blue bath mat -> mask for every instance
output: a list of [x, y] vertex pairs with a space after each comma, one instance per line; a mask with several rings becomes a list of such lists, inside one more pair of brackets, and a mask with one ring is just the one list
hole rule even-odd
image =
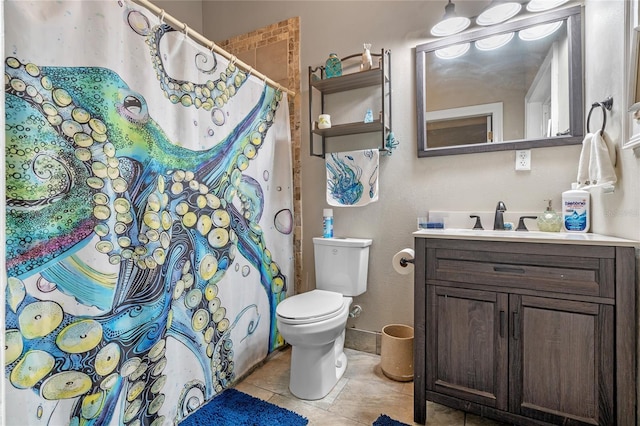
[[408, 426], [407, 424], [393, 419], [390, 417], [386, 415], [382, 414], [376, 419], [372, 425], [373, 426]]
[[227, 389], [182, 421], [180, 426], [281, 426], [302, 426], [308, 424], [308, 420], [298, 414], [270, 403], [233, 389]]

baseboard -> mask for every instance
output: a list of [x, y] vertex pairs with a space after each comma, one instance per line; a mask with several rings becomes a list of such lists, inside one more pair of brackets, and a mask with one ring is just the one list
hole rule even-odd
[[381, 336], [381, 332], [374, 332], [366, 330], [362, 330], [353, 328], [347, 328], [345, 338], [345, 347], [351, 349], [379, 355], [380, 354]]

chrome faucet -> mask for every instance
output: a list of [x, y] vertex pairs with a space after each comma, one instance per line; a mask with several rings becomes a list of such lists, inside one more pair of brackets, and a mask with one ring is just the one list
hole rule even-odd
[[496, 207], [495, 215], [494, 220], [494, 230], [505, 230], [503, 213], [507, 210], [506, 206], [505, 205], [502, 201], [499, 201]]

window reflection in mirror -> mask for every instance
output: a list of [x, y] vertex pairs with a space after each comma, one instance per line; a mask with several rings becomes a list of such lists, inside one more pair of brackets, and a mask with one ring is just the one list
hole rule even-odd
[[427, 135], [431, 147], [443, 147], [460, 145], [492, 142], [492, 115], [485, 116], [472, 116], [456, 119], [450, 119], [427, 121]]
[[[580, 143], [583, 132], [582, 69], [580, 5], [569, 8], [532, 16], [519, 20], [460, 34], [421, 45], [416, 47], [419, 156], [447, 155], [462, 153], [526, 148]], [[546, 34], [535, 34], [541, 29], [546, 30]]]

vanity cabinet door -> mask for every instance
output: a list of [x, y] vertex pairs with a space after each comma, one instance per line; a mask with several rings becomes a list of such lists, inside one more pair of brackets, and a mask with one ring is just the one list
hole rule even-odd
[[508, 345], [508, 335], [506, 319], [508, 311], [508, 295], [503, 293], [437, 286], [427, 286], [427, 346], [428, 355], [426, 382], [427, 391], [435, 392], [503, 410], [507, 409]]
[[613, 400], [614, 376], [614, 338], [613, 333], [614, 309], [612, 305], [520, 295], [510, 295], [511, 334], [509, 346], [510, 368], [510, 412], [554, 424], [577, 425], [615, 425], [615, 413]]

